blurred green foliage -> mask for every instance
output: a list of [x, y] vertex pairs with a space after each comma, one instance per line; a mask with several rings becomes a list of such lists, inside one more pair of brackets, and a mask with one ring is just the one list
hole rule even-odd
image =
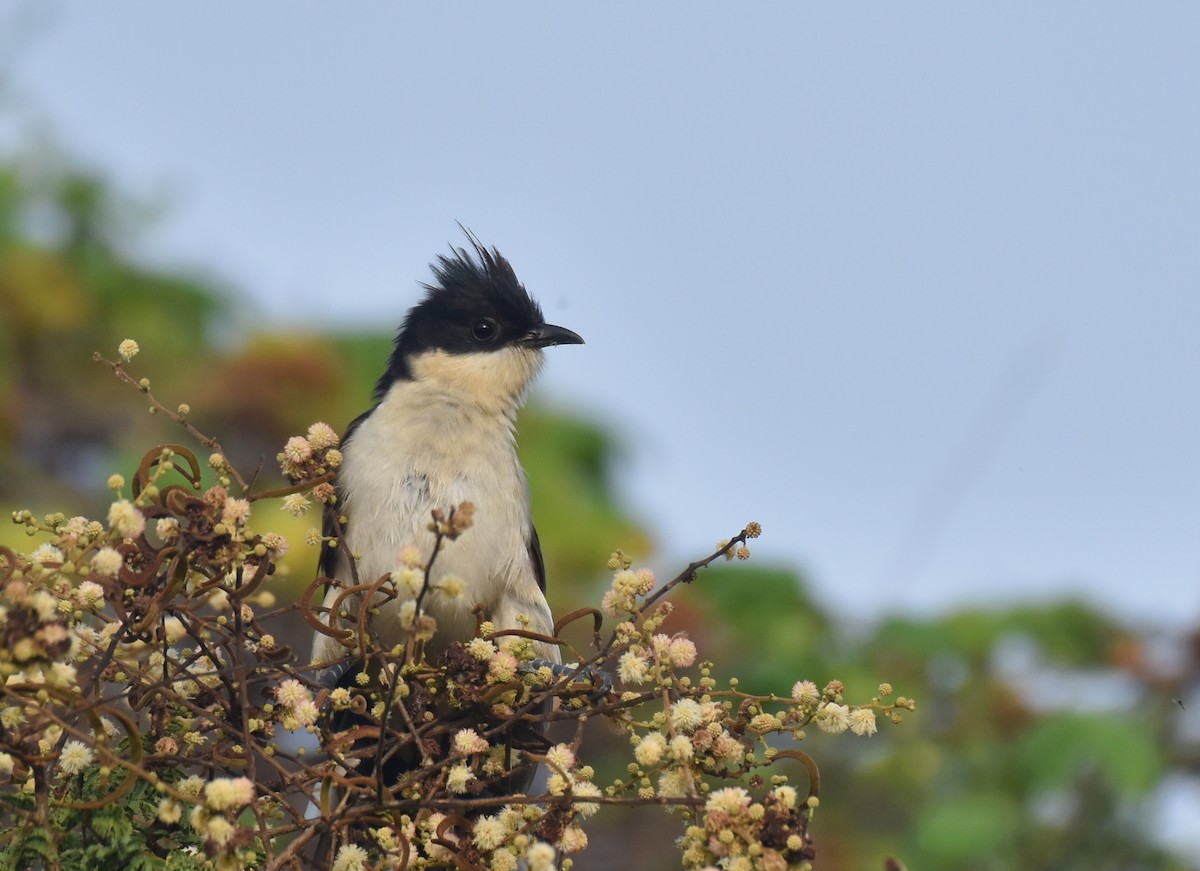
[[[805, 744], [823, 767], [823, 803], [815, 818], [819, 869], [881, 868], [887, 855], [899, 856], [911, 869], [1172, 869], [1198, 866], [1157, 846], [1153, 799], [1166, 777], [1200, 770], [1196, 733], [1178, 728], [1179, 718], [1197, 715], [1169, 701], [1197, 683], [1200, 643], [1179, 650], [1170, 668], [1152, 666], [1145, 652], [1152, 633], [1139, 632], [1079, 602], [968, 609], [931, 618], [895, 617], [869, 627], [847, 625], [821, 605], [795, 570], [751, 564], [713, 568], [680, 592], [668, 629], [689, 631], [723, 678], [736, 674], [748, 691], [787, 693], [795, 680], [841, 678], [855, 697], [868, 696], [882, 679], [921, 704], [904, 725], [865, 740], [812, 733]], [[196, 426], [218, 436], [237, 467], [276, 477], [274, 456], [286, 439], [319, 418], [341, 428], [366, 407], [392, 338], [387, 333], [281, 333], [258, 324], [243, 301], [210, 276], [145, 266], [129, 254], [143, 210], [118, 195], [102, 177], [68, 163], [52, 167], [12, 158], [0, 163], [0, 497], [2, 507], [89, 514], [104, 504], [104, 483], [111, 472], [131, 473], [144, 449], [185, 437], [175, 424], [146, 414], [137, 396], [89, 361], [94, 350], [112, 356], [119, 341], [133, 336], [144, 348], [133, 369], [149, 377], [160, 399], [189, 402]], [[529, 476], [557, 614], [598, 601], [608, 554], [617, 546], [642, 559], [650, 549], [651, 533], [634, 519], [612, 483], [618, 444], [602, 427], [577, 416], [535, 405], [519, 421], [521, 455]], [[653, 814], [598, 816], [589, 850], [575, 867], [674, 867], [678, 860]], [[255, 521], [294, 542], [287, 567], [293, 591], [311, 580], [317, 554], [300, 542], [316, 518], [293, 519], [282, 513]], [[697, 556], [727, 530], [696, 530]], [[12, 526], [0, 531], [0, 542], [20, 537]]]

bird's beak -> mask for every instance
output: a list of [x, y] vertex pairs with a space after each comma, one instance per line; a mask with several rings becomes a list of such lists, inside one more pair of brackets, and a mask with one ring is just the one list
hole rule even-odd
[[544, 324], [531, 331], [523, 338], [522, 343], [531, 347], [540, 348], [551, 346], [567, 344], [584, 344], [584, 339], [572, 330], [560, 326], [549, 324]]

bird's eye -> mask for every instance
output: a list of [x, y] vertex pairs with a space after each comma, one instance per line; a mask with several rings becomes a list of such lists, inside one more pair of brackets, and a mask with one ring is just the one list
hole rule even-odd
[[474, 339], [480, 342], [490, 342], [498, 335], [498, 329], [496, 321], [488, 316], [475, 321], [472, 326], [472, 335]]

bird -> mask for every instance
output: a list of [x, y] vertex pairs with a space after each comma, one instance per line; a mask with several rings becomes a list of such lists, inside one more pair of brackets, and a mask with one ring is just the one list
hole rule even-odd
[[[417, 546], [423, 565], [433, 556], [435, 537], [429, 526], [432, 512], [469, 502], [474, 506], [474, 526], [436, 555], [421, 610], [436, 619], [436, 631], [425, 652], [430, 663], [453, 641], [467, 641], [475, 635], [479, 610], [498, 630], [522, 628], [552, 637], [554, 621], [545, 595], [546, 575], [539, 539], [533, 524], [529, 487], [516, 451], [516, 416], [543, 365], [546, 347], [585, 343], [575, 331], [546, 322], [540, 307], [517, 277], [509, 261], [464, 228], [469, 244], [437, 257], [423, 298], [403, 317], [385, 370], [376, 384], [373, 406], [349, 425], [341, 441], [342, 460], [334, 481], [336, 501], [326, 512], [325, 537], [341, 537], [338, 547], [324, 547], [319, 570], [330, 581], [324, 601], [333, 627], [356, 629], [357, 617], [344, 602], [332, 613], [343, 588], [356, 582], [369, 584], [400, 567], [399, 555], [406, 546]], [[372, 613], [373, 630], [385, 650], [405, 641], [400, 609], [410, 593], [401, 592]], [[335, 637], [317, 632], [311, 657], [315, 666], [345, 659], [347, 650]], [[561, 663], [557, 646], [539, 641], [534, 643], [535, 656], [549, 664]], [[462, 581], [457, 597], [438, 588], [449, 576]], [[345, 667], [331, 678], [344, 683]]]

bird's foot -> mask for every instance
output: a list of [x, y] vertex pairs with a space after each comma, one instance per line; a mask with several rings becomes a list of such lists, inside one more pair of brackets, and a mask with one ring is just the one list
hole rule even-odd
[[575, 675], [574, 683], [586, 683], [594, 687], [589, 697], [596, 701], [613, 691], [612, 675], [603, 670], [591, 665], [580, 668], [578, 663], [561, 664], [542, 659], [533, 659], [521, 664], [518, 670], [522, 673], [534, 674], [544, 668], [548, 668], [557, 679]]
[[358, 664], [348, 661], [342, 661], [318, 672], [316, 676], [316, 682], [327, 689], [332, 690], [340, 686], [343, 679], [350, 670]]

